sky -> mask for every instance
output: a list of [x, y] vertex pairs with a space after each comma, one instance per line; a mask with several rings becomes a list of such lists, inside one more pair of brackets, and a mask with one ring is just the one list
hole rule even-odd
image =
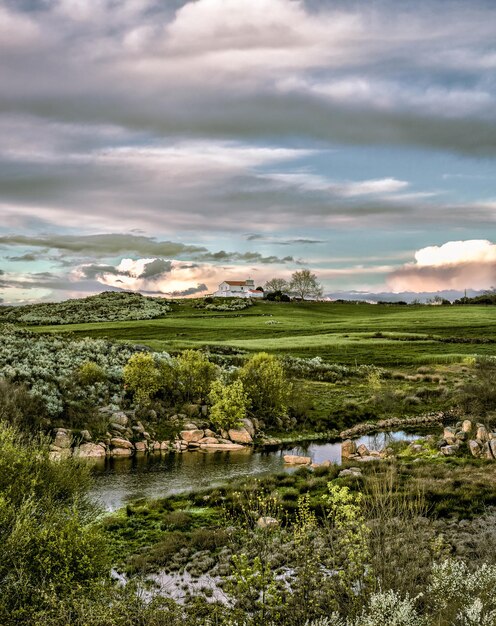
[[487, 0], [0, 0], [0, 302], [7, 304], [60, 300], [115, 289], [129, 289], [152, 295], [183, 296], [209, 294], [225, 279], [253, 278], [258, 286], [273, 277], [289, 278], [294, 271], [309, 267], [318, 277], [328, 294], [428, 292], [490, 289], [496, 285], [496, 2]]

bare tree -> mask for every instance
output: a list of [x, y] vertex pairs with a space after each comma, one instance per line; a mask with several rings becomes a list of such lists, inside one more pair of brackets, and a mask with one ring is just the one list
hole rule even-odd
[[304, 269], [293, 273], [289, 287], [291, 294], [303, 300], [307, 298], [317, 298], [323, 295], [323, 286], [319, 283], [315, 274], [311, 273], [309, 269]]

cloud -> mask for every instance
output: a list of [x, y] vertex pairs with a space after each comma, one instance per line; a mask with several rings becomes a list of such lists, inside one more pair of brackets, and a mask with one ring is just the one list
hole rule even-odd
[[415, 261], [407, 264], [391, 273], [387, 279], [387, 284], [390, 289], [396, 292], [403, 291], [433, 291], [449, 289], [461, 290], [468, 289], [478, 290], [492, 288], [496, 283], [496, 244], [486, 240], [466, 240], [464, 241], [451, 241], [439, 246], [431, 246], [420, 249], [415, 254]]
[[202, 252], [207, 249], [202, 246], [197, 246], [168, 241], [158, 241], [154, 238], [129, 234], [106, 234], [84, 235], [79, 236], [73, 235], [60, 235], [56, 234], [35, 236], [17, 235], [8, 235], [0, 236], [0, 245], [13, 246], [22, 246], [48, 249], [101, 257], [116, 255], [124, 253], [133, 253], [143, 255], [172, 256]]
[[11, 261], [15, 261], [32, 262], [37, 260], [38, 259], [37, 255], [31, 253], [27, 253], [19, 256], [11, 256], [6, 258]]
[[186, 297], [202, 293], [208, 291], [208, 287], [203, 282], [195, 287], [191, 287], [183, 290], [170, 292], [167, 294], [171, 297]]

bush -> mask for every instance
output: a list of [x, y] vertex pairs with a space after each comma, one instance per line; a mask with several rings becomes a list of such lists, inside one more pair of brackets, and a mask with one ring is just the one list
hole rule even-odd
[[99, 382], [104, 382], [107, 380], [107, 376], [105, 370], [100, 366], [96, 363], [89, 361], [85, 361], [79, 368], [77, 372], [77, 376], [78, 380], [83, 386], [87, 386], [95, 384]]
[[258, 353], [249, 359], [239, 371], [239, 376], [250, 401], [251, 410], [256, 417], [262, 419], [270, 426], [280, 426], [287, 413], [292, 386], [287, 379], [281, 362], [274, 356], [264, 353]]
[[156, 366], [155, 360], [152, 354], [141, 352], [132, 356], [124, 368], [124, 381], [125, 387], [131, 390], [137, 403], [142, 404], [148, 404], [150, 400], [159, 390], [161, 385], [160, 374], [159, 370]]
[[207, 356], [200, 351], [194, 350], [187, 350], [175, 359], [178, 386], [183, 400], [191, 402], [198, 401], [203, 402], [207, 399], [212, 383], [218, 377], [219, 368], [214, 364], [210, 362]]
[[249, 403], [248, 397], [244, 390], [243, 383], [239, 379], [230, 384], [224, 384], [219, 380], [214, 381], [209, 395], [209, 399], [211, 403], [210, 418], [211, 423], [215, 428], [227, 430], [231, 428], [238, 427], [246, 416]]

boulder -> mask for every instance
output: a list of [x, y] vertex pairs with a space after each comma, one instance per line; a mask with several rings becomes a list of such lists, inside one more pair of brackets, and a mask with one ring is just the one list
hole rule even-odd
[[410, 443], [410, 448], [413, 453], [416, 454], [422, 453], [423, 449], [423, 446], [419, 444], [416, 444], [412, 443], [411, 445]]
[[461, 430], [456, 432], [456, 439], [459, 441], [465, 441], [467, 438], [467, 434], [465, 431]]
[[357, 453], [357, 448], [356, 443], [352, 440], [345, 440], [341, 445], [341, 452], [342, 458], [349, 458], [356, 455]]
[[469, 419], [463, 421], [461, 426], [461, 430], [466, 433], [470, 433], [472, 429], [472, 424], [471, 420], [467, 420]]
[[168, 450], [170, 447], [170, 441], [162, 441], [160, 444], [160, 449], [163, 450]]
[[264, 517], [260, 517], [257, 521], [257, 527], [263, 529], [270, 528], [274, 528], [279, 526], [279, 521], [275, 518], [266, 516]]
[[200, 449], [206, 451], [229, 451], [248, 450], [242, 445], [231, 442], [226, 443], [208, 444], [200, 444]]
[[457, 454], [459, 450], [459, 446], [454, 444], [452, 445], [447, 445], [442, 447], [441, 450], [442, 454], [446, 456], [453, 456]]
[[121, 447], [114, 447], [111, 451], [111, 456], [115, 457], [130, 456], [133, 454], [133, 449]]
[[228, 433], [229, 439], [235, 443], [242, 444], [249, 444], [253, 441], [252, 437], [246, 428], [243, 427], [238, 429], [230, 429]]
[[450, 427], [445, 427], [444, 430], [443, 434], [443, 438], [449, 446], [456, 443], [456, 435], [454, 429]]
[[216, 433], [210, 429], [205, 429], [204, 432], [204, 436], [207, 437], [216, 437]]
[[135, 448], [137, 452], [146, 452], [148, 447], [146, 441], [139, 441], [135, 443]]
[[251, 419], [245, 417], [242, 421], [243, 426], [253, 439], [255, 436], [255, 428], [253, 423]]
[[366, 445], [364, 444], [358, 445], [357, 452], [361, 457], [370, 456], [370, 452]]
[[294, 465], [310, 465], [312, 461], [310, 457], [294, 455], [284, 455], [283, 459], [285, 464]]
[[[185, 423], [183, 427], [185, 431], [186, 430], [197, 430], [198, 428], [197, 424], [192, 422], [187, 422], [189, 423]], [[174, 416], [177, 417], [179, 416]]]
[[360, 469], [358, 468], [352, 467], [354, 468], [349, 468], [341, 470], [339, 473], [338, 477], [361, 477], [362, 473]]
[[115, 448], [130, 449], [131, 451], [134, 447], [132, 443], [128, 440], [123, 438], [117, 437], [113, 437], [110, 441], [111, 446]]
[[127, 427], [129, 422], [129, 419], [125, 413], [121, 411], [116, 412], [112, 413], [110, 421], [113, 423], [118, 424], [123, 427]]
[[189, 430], [181, 430], [180, 435], [181, 439], [186, 442], [197, 442], [201, 440], [204, 436], [204, 431], [197, 429], [193, 429]]
[[152, 450], [157, 451], [161, 449], [161, 443], [157, 441], [155, 441], [150, 444]]
[[488, 432], [485, 426], [483, 425], [478, 425], [476, 435], [476, 440], [477, 440], [484, 443], [489, 440]]
[[220, 441], [216, 438], [211, 436], [206, 436], [199, 441], [200, 444], [218, 444], [219, 442]]
[[468, 446], [470, 451], [474, 457], [478, 457], [482, 454], [482, 449], [480, 445], [477, 441], [473, 440], [468, 441]]
[[83, 441], [88, 442], [90, 442], [92, 439], [91, 433], [87, 430], [82, 430], [80, 434]]
[[196, 449], [200, 448], [200, 443], [196, 441], [190, 441], [192, 442], [188, 442], [188, 449]]
[[106, 450], [104, 446], [98, 444], [92, 443], [84, 443], [74, 450], [74, 456], [80, 458], [98, 458], [106, 456]]
[[482, 456], [490, 460], [493, 460], [494, 458], [491, 447], [490, 447], [488, 442], [486, 442], [482, 444]]
[[116, 431], [118, 433], [125, 433], [127, 429], [126, 428], [126, 427], [122, 425], [115, 422], [111, 422], [113, 423], [110, 423], [109, 427], [112, 431]]
[[65, 429], [60, 428], [55, 431], [55, 435], [53, 444], [57, 447], [63, 449], [71, 448], [72, 438], [71, 432]]

